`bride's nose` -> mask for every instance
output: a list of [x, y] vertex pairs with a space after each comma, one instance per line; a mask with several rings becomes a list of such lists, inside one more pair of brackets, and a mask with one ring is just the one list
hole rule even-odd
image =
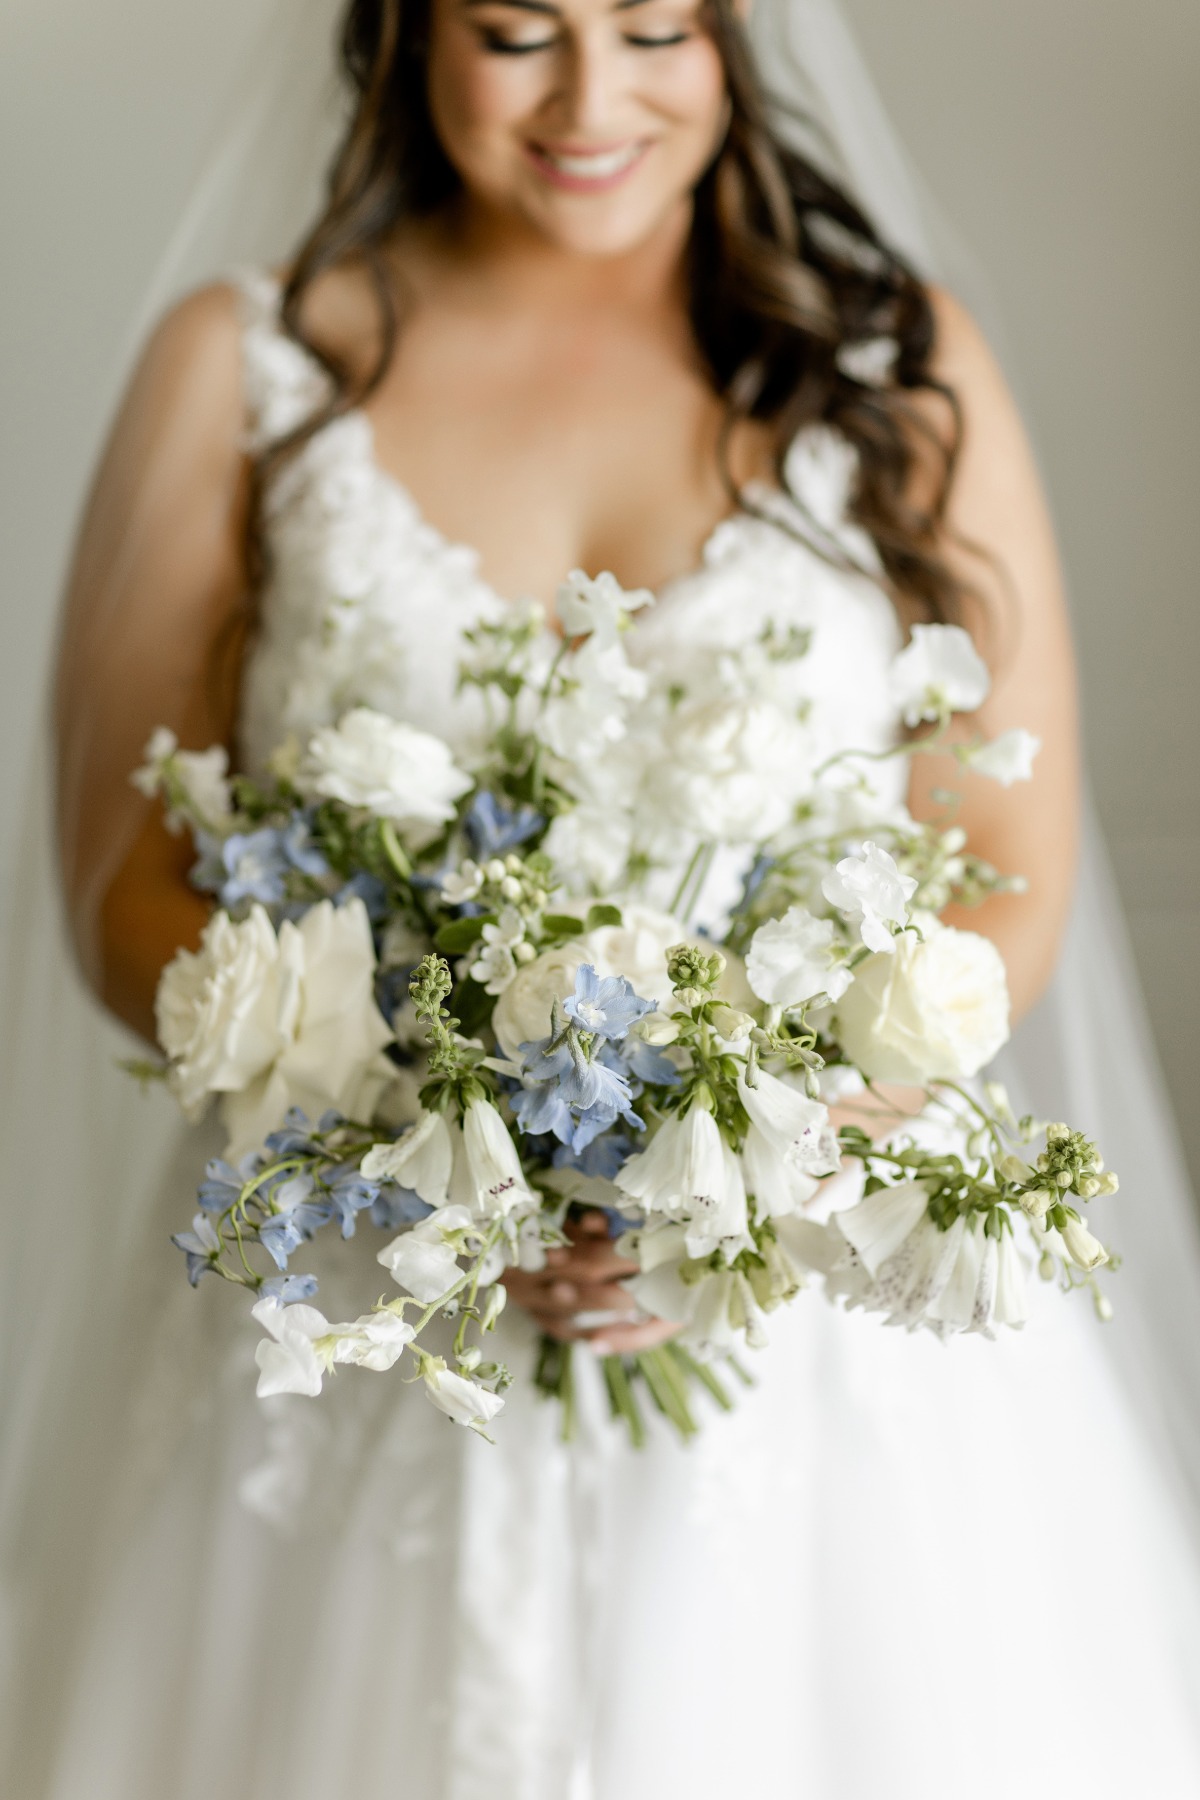
[[584, 142], [603, 142], [618, 134], [615, 129], [625, 78], [622, 66], [624, 60], [611, 44], [600, 38], [579, 33], [565, 47], [555, 99], [556, 124]]

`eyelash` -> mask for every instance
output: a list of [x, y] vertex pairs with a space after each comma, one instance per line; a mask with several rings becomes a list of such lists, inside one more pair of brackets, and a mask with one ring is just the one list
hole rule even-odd
[[[527, 43], [513, 43], [491, 33], [485, 33], [483, 39], [484, 47], [487, 52], [501, 55], [518, 56], [533, 54], [553, 47], [556, 40], [550, 39]], [[649, 49], [672, 47], [686, 42], [691, 34], [683, 32], [662, 38], [651, 38], [628, 35], [624, 41], [633, 47]]]

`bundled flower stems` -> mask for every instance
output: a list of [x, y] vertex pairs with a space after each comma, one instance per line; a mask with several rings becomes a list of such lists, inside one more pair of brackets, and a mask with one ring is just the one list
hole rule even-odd
[[[1029, 1265], [1109, 1310], [1095, 1277], [1109, 1255], [1083, 1222], [1087, 1201], [1117, 1188], [1094, 1145], [1064, 1124], [1014, 1119], [1002, 1090], [976, 1079], [1009, 1034], [1004, 965], [989, 939], [943, 924], [940, 913], [1014, 885], [973, 854], [953, 818], [925, 825], [879, 797], [880, 760], [946, 750], [949, 719], [983, 703], [989, 676], [964, 630], [919, 626], [892, 666], [893, 700], [912, 734], [892, 750], [815, 756], [796, 694], [808, 637], [773, 630], [666, 686], [629, 659], [626, 634], [648, 596], [574, 573], [559, 591], [557, 634], [533, 607], [464, 634], [461, 684], [478, 699], [480, 727], [469, 759], [429, 734], [362, 706], [278, 753], [259, 776], [229, 778], [223, 751], [187, 752], [160, 730], [135, 781], [196, 839], [195, 883], [215, 905], [199, 952], [181, 952], [163, 973], [156, 1006], [165, 1078], [191, 1121], [216, 1104], [229, 1146], [208, 1168], [191, 1229], [175, 1236], [193, 1285], [209, 1274], [247, 1292], [260, 1327], [258, 1394], [316, 1394], [339, 1366], [402, 1371], [453, 1421], [486, 1434], [514, 1377], [488, 1350], [510, 1267], [538, 1270], [582, 1211], [597, 1211], [637, 1271], [628, 1284], [642, 1312], [678, 1326], [659, 1350], [602, 1361], [611, 1407], [640, 1442], [647, 1402], [689, 1436], [699, 1390], [726, 1406], [771, 1313], [806, 1290], [946, 1338], [1025, 1323]], [[369, 1220], [393, 1289], [352, 1321], [330, 1322], [317, 1307], [317, 1274], [298, 1267], [319, 1235], [350, 1237]], [[958, 761], [1006, 784], [1029, 777], [1037, 740], [1014, 730], [995, 740], [953, 743]], [[572, 1348], [546, 1339], [535, 1377], [572, 1415]], [[890, 1110], [881, 1082], [924, 1090], [918, 1122]]]

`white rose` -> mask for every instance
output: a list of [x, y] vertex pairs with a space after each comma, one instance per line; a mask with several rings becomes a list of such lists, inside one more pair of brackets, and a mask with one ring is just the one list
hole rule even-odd
[[428, 837], [454, 816], [454, 803], [472, 788], [471, 779], [458, 769], [446, 744], [440, 739], [367, 708], [357, 708], [346, 714], [337, 726], [319, 729], [310, 741], [298, 778], [302, 791], [363, 808], [402, 827], [417, 838]]
[[1032, 778], [1034, 763], [1041, 746], [1040, 740], [1027, 730], [1015, 728], [965, 753], [962, 759], [970, 769], [1007, 787], [1019, 781], [1026, 781]]
[[662, 765], [654, 770], [647, 799], [664, 820], [710, 839], [733, 843], [758, 842], [778, 832], [792, 820], [797, 803], [811, 788], [812, 744], [808, 733], [795, 716], [759, 698], [724, 696], [683, 705], [671, 716], [664, 733]]
[[909, 932], [897, 940], [894, 955], [874, 955], [865, 962], [837, 1008], [837, 1038], [847, 1055], [868, 1078], [920, 1084], [937, 1079], [957, 1080], [974, 1075], [998, 1052], [1009, 1036], [1009, 1001], [1004, 963], [997, 949], [987, 938], [930, 922], [924, 942]]
[[279, 1014], [281, 999], [279, 942], [266, 911], [256, 904], [246, 919], [236, 924], [224, 912], [216, 912], [205, 929], [198, 952], [180, 951], [162, 973], [156, 999], [157, 1036], [171, 1064], [170, 1083], [186, 1117], [194, 1123], [201, 1117], [211, 1094], [241, 1092], [272, 1066], [280, 1050]]
[[519, 1061], [521, 1044], [542, 1040], [550, 1034], [553, 1005], [574, 991], [576, 973], [586, 958], [582, 939], [573, 939], [562, 945], [544, 952], [532, 962], [519, 967], [513, 979], [497, 1000], [492, 1023], [499, 1046], [507, 1057]]
[[925, 720], [936, 721], [949, 712], [972, 712], [982, 705], [990, 690], [990, 675], [968, 632], [956, 625], [914, 625], [909, 644], [894, 660], [891, 671], [891, 695], [911, 728]]
[[768, 922], [754, 934], [747, 957], [746, 972], [751, 987], [760, 1000], [786, 1008], [798, 1007], [822, 992], [834, 1000], [840, 998], [853, 978], [849, 970], [834, 961], [835, 931], [831, 921], [818, 919], [802, 907], [793, 906], [782, 918]]

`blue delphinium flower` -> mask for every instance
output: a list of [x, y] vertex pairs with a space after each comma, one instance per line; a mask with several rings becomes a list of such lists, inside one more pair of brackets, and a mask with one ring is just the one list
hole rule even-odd
[[220, 1239], [211, 1219], [202, 1211], [194, 1217], [192, 1231], [173, 1235], [171, 1242], [186, 1254], [188, 1280], [193, 1287], [197, 1286], [203, 1274], [211, 1271], [214, 1258], [221, 1248]]
[[612, 1040], [623, 1039], [635, 1021], [656, 1009], [656, 1003], [640, 998], [626, 979], [620, 976], [600, 977], [592, 965], [585, 964], [577, 971], [575, 990], [563, 1003], [565, 1014], [580, 1030]]
[[387, 917], [389, 908], [387, 888], [379, 878], [365, 871], [358, 871], [334, 896], [334, 904], [340, 907], [357, 898], [361, 900], [371, 921], [378, 924]]
[[277, 1210], [259, 1227], [259, 1238], [281, 1271], [286, 1270], [289, 1256], [304, 1240], [309, 1238], [333, 1216], [333, 1203], [328, 1197], [312, 1198], [315, 1187], [313, 1176], [307, 1173], [294, 1176], [280, 1184], [272, 1193], [272, 1201]]
[[280, 1275], [268, 1278], [262, 1283], [261, 1292], [263, 1296], [276, 1299], [284, 1306], [306, 1301], [314, 1297], [318, 1290], [318, 1282], [315, 1275], [307, 1273], [298, 1275]]
[[554, 1168], [574, 1168], [586, 1177], [612, 1181], [635, 1150], [634, 1141], [624, 1132], [609, 1129], [589, 1143], [577, 1150], [565, 1141], [556, 1147], [551, 1158]]
[[205, 1211], [216, 1213], [225, 1212], [237, 1202], [245, 1186], [263, 1166], [257, 1153], [249, 1153], [235, 1167], [222, 1158], [214, 1158], [206, 1165], [205, 1178], [198, 1191], [198, 1202]]
[[312, 1129], [307, 1115], [299, 1107], [292, 1107], [287, 1112], [283, 1126], [268, 1136], [265, 1145], [267, 1152], [276, 1159], [298, 1155], [320, 1155], [320, 1148], [310, 1134]]
[[667, 1054], [635, 1035], [629, 1035], [617, 1045], [604, 1045], [600, 1053], [606, 1062], [614, 1055], [627, 1074], [639, 1087], [644, 1085], [673, 1087], [679, 1085], [681, 1076]]
[[569, 1107], [552, 1081], [542, 1081], [519, 1089], [512, 1097], [511, 1102], [514, 1114], [523, 1133], [532, 1136], [553, 1135], [565, 1144], [570, 1142], [575, 1128], [575, 1123]]
[[330, 873], [330, 866], [325, 856], [315, 843], [312, 834], [312, 818], [310, 813], [303, 811], [294, 815], [290, 823], [282, 832], [282, 846], [289, 863], [298, 872], [314, 879], [322, 879]]
[[464, 823], [475, 857], [482, 861], [503, 855], [540, 832], [546, 824], [545, 817], [530, 805], [508, 808], [491, 793], [481, 792], [475, 796]]
[[347, 1239], [355, 1234], [358, 1213], [372, 1207], [378, 1197], [379, 1184], [364, 1177], [356, 1165], [348, 1164], [328, 1170], [322, 1178], [327, 1189], [333, 1217], [338, 1219], [343, 1239]]
[[381, 1185], [371, 1208], [371, 1221], [379, 1228], [395, 1232], [402, 1225], [419, 1223], [432, 1214], [435, 1209], [421, 1199], [415, 1191], [400, 1186], [393, 1182], [386, 1182]]

